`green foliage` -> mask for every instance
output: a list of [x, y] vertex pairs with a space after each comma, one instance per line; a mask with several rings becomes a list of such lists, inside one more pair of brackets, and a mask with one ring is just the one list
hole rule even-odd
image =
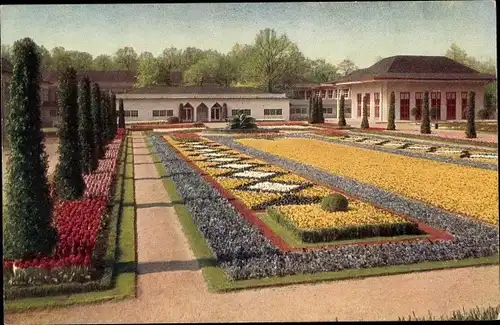
[[345, 113], [345, 99], [344, 95], [341, 95], [340, 101], [339, 105], [340, 105], [339, 109], [338, 124], [340, 126], [346, 126]]
[[222, 110], [222, 118], [223, 120], [227, 120], [228, 115], [228, 111], [227, 104], [225, 103], [223, 103]]
[[393, 92], [391, 92], [390, 97], [390, 102], [388, 114], [388, 119], [387, 130], [394, 130], [396, 129], [395, 124], [395, 93]]
[[172, 124], [176, 124], [180, 122], [180, 121], [179, 117], [175, 116], [170, 116], [172, 117], [168, 117], [167, 122], [168, 120], [168, 123]]
[[421, 116], [422, 112], [422, 111], [421, 107], [418, 107], [416, 106], [411, 109], [411, 115], [415, 117], [420, 116]]
[[317, 119], [318, 123], [324, 123], [325, 119], [324, 118], [324, 111], [323, 104], [321, 96], [318, 100]]
[[125, 122], [124, 109], [123, 100], [121, 97], [119, 100], [119, 116], [118, 127], [121, 128], [125, 128]]
[[107, 118], [108, 124], [108, 138], [109, 142], [113, 141], [114, 138], [116, 134], [117, 125], [116, 118], [116, 96], [114, 93], [110, 92], [108, 98], [109, 96], [109, 101], [108, 120]]
[[439, 318], [433, 317], [430, 312], [428, 317], [417, 317], [413, 311], [413, 315], [409, 315], [407, 319], [404, 317], [399, 317], [398, 321], [432, 321], [439, 320], [444, 321], [470, 321], [493, 320], [497, 320], [500, 313], [500, 305], [495, 307], [481, 308], [477, 307], [473, 309], [467, 310], [463, 307], [462, 311], [454, 311], [451, 316], [442, 316]]
[[101, 92], [101, 111], [102, 135], [103, 147], [105, 147], [109, 142], [109, 124], [108, 120], [109, 114], [109, 93], [107, 92]]
[[363, 114], [361, 126], [361, 129], [365, 129], [369, 128], [368, 113], [368, 109], [367, 107], [368, 103], [368, 99], [366, 95], [363, 98]]
[[114, 66], [112, 57], [108, 55], [103, 54], [95, 57], [93, 60], [92, 66], [94, 70], [102, 71], [106, 71], [113, 70]]
[[490, 110], [486, 108], [485, 108], [478, 110], [477, 114], [479, 119], [484, 120], [491, 119], [493, 116], [493, 112]]
[[55, 186], [58, 197], [64, 200], [73, 200], [80, 199], [84, 193], [85, 186], [82, 174], [78, 124], [78, 104], [77, 97], [78, 93], [76, 75], [76, 70], [72, 68], [67, 68], [60, 76], [58, 83], [58, 108], [60, 113], [61, 121], [58, 131], [59, 139], [59, 161], [55, 170]]
[[136, 82], [135, 87], [146, 87], [160, 84], [161, 70], [159, 61], [149, 52], [142, 52], [138, 59], [137, 84]]
[[312, 95], [309, 99], [308, 119], [309, 124], [310, 123], [314, 123], [314, 98]]
[[348, 199], [344, 196], [340, 194], [336, 193], [334, 194], [328, 195], [323, 198], [321, 202], [321, 206], [323, 210], [330, 212], [341, 211], [347, 211], [348, 209]]
[[307, 66], [305, 74], [305, 79], [315, 83], [329, 82], [338, 79], [341, 75], [337, 72], [337, 67], [332, 64], [327, 62], [323, 59], [319, 59], [315, 60], [306, 60]]
[[93, 137], [93, 127], [91, 111], [91, 96], [90, 81], [87, 76], [79, 81], [78, 107], [79, 115], [79, 136], [81, 155], [81, 164], [82, 172], [85, 174], [89, 173], [97, 168], [98, 162], [95, 149], [95, 145]]
[[469, 91], [467, 99], [468, 99], [467, 104], [467, 116], [466, 137], [469, 138], [475, 138], [477, 137], [476, 133], [475, 122], [475, 92], [471, 91]]
[[103, 158], [104, 156], [104, 151], [103, 132], [101, 112], [101, 93], [99, 85], [93, 82], [91, 92], [92, 92], [91, 101], [91, 108], [93, 127], [93, 137], [95, 145], [96, 155], [98, 159]]
[[115, 54], [114, 59], [114, 65], [116, 69], [120, 70], [131, 71], [135, 71], [138, 66], [138, 57], [136, 51], [132, 47], [126, 46], [126, 47], [118, 49]]
[[431, 132], [430, 120], [429, 103], [429, 92], [427, 91], [425, 92], [424, 93], [424, 100], [422, 114], [422, 119], [420, 129], [420, 133], [423, 134], [430, 134]]
[[233, 116], [233, 117], [229, 125], [232, 130], [236, 129], [240, 130], [241, 129], [257, 129], [257, 126], [254, 118], [238, 111], [237, 115]]
[[324, 119], [323, 108], [322, 99], [319, 97], [315, 96], [310, 98], [309, 120], [309, 123], [313, 124], [318, 123], [324, 123]]
[[13, 73], [11, 81], [9, 108], [9, 114], [10, 126], [8, 130], [8, 135], [10, 146], [10, 158], [7, 164], [7, 172], [5, 190], [6, 196], [4, 220], [4, 258], [9, 259], [31, 258], [39, 254], [51, 254], [56, 243], [57, 235], [56, 231], [52, 224], [52, 204], [49, 193], [49, 187], [47, 177], [48, 159], [44, 149], [44, 136], [41, 129], [40, 104], [40, 57], [35, 43], [28, 38], [14, 42], [13, 51]]
[[346, 59], [339, 63], [337, 67], [341, 76], [345, 76], [349, 74], [358, 69], [358, 68], [354, 63], [354, 62], [348, 59]]

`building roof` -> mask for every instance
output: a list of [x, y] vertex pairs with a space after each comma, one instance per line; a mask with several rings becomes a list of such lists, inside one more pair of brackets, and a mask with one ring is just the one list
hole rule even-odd
[[267, 93], [259, 89], [248, 87], [175, 87], [155, 86], [150, 87], [136, 88], [126, 92], [125, 94], [262, 94]]
[[[116, 71], [79, 71], [77, 74], [78, 78], [85, 76], [89, 77], [90, 80], [94, 82], [111, 82], [136, 83], [136, 71]], [[42, 77], [44, 81], [56, 83], [58, 79], [58, 72], [54, 71], [44, 72]]]
[[447, 57], [443, 56], [418, 56], [400, 55], [383, 59], [368, 68], [357, 70], [338, 80], [335, 83], [362, 81], [378, 79], [406, 79], [429, 80], [495, 80], [495, 76], [481, 73]]
[[8, 73], [12, 73], [13, 71], [13, 67], [11, 63], [6, 59], [2, 57], [1, 60], [1, 72], [4, 73], [4, 72]]

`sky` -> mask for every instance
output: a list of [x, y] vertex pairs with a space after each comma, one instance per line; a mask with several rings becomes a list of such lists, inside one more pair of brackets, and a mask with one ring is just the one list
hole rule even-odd
[[443, 55], [454, 41], [470, 55], [482, 60], [490, 58], [496, 59], [496, 15], [495, 2], [491, 0], [467, 1], [431, 1], [343, 2], [221, 3], [161, 4], [29, 5], [2, 5], [0, 13], [1, 44], [11, 44], [18, 39], [29, 37], [49, 50], [56, 46], [62, 46], [67, 50], [85, 51], [95, 56], [102, 54], [113, 54], [119, 47], [132, 46], [138, 54], [146, 50], [158, 56], [165, 48], [173, 46], [179, 48], [192, 46], [204, 49], [214, 49], [227, 54], [235, 44], [251, 44], [259, 30], [272, 27], [279, 34], [286, 34], [306, 56], [312, 59], [321, 58], [335, 64], [347, 58], [352, 60], [361, 68], [371, 66], [377, 58], [395, 55]]

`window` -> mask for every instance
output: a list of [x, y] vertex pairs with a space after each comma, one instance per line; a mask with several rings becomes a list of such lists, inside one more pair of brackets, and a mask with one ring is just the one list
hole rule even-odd
[[59, 113], [57, 109], [51, 109], [49, 112], [49, 116], [52, 117], [58, 117], [59, 115]]
[[155, 117], [163, 117], [167, 116], [167, 110], [153, 110], [152, 114], [154, 118]]
[[349, 98], [349, 89], [343, 89], [342, 92], [342, 94], [346, 100], [347, 99]]
[[326, 99], [326, 92], [327, 91], [323, 90], [321, 92], [321, 97], [324, 99]]
[[455, 120], [456, 118], [456, 92], [447, 92], [446, 95], [446, 119], [449, 120]]
[[400, 120], [409, 120], [410, 118], [410, 93], [408, 92], [401, 92], [400, 95]]
[[308, 108], [306, 107], [302, 107], [301, 110], [301, 114], [307, 114], [308, 112]]
[[[431, 92], [431, 117], [434, 119], [440, 120], [441, 118], [440, 114], [441, 106], [441, 93], [439, 92]], [[432, 108], [435, 108], [436, 112], [436, 115], [432, 114]]]
[[374, 102], [375, 118], [379, 118], [380, 116], [380, 93], [376, 92], [375, 94], [374, 92]]
[[282, 109], [264, 109], [264, 116], [282, 116]]
[[331, 107], [324, 107], [323, 109], [324, 113], [329, 114], [333, 114], [333, 107], [329, 106]]
[[360, 117], [362, 116], [362, 95], [363, 94], [359, 93], [357, 95], [357, 116]]
[[239, 114], [244, 114], [248, 116], [251, 116], [251, 110], [249, 109], [233, 109], [231, 110], [232, 116], [235, 116]]
[[138, 117], [138, 110], [124, 110], [124, 116], [127, 117]]
[[170, 117], [173, 116], [173, 110], [167, 110], [167, 112], [166, 116]]
[[305, 99], [309, 99], [311, 95], [311, 91], [305, 91]]
[[331, 98], [329, 99], [333, 98], [333, 90], [328, 90], [328, 98]]
[[334, 90], [333, 91], [333, 98], [338, 98], [338, 90], [336, 89]]

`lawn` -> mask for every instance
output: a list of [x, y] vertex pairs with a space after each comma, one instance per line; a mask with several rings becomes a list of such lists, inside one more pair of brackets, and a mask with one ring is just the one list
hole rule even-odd
[[[494, 120], [490, 122], [477, 122], [475, 123], [476, 131], [479, 132], [498, 133], [498, 123]], [[465, 131], [466, 130], [467, 122], [443, 122], [439, 123], [439, 128], [454, 130], [461, 130]]]

